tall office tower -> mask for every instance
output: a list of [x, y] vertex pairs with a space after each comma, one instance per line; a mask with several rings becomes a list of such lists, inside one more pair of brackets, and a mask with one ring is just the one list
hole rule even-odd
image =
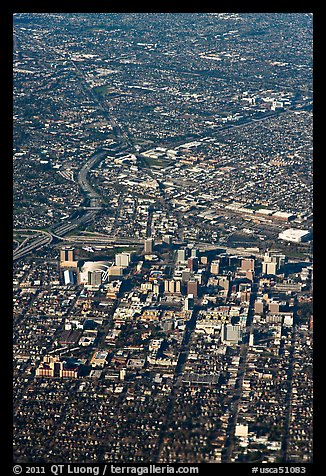
[[191, 274], [190, 270], [191, 269], [187, 268], [183, 270], [182, 271], [182, 282], [188, 282], [190, 278]]
[[191, 255], [189, 256], [193, 257], [197, 257], [198, 259], [199, 255], [199, 250], [196, 248], [192, 248], [191, 251]]
[[214, 260], [211, 262], [210, 271], [211, 273], [217, 275], [219, 274], [220, 263], [219, 260]]
[[74, 261], [74, 248], [62, 248], [60, 252], [60, 260], [63, 261]]
[[243, 291], [250, 291], [251, 289], [251, 284], [247, 283], [239, 283], [239, 286], [238, 287], [240, 292]]
[[191, 310], [194, 308], [194, 296], [190, 294], [185, 299], [184, 308], [186, 311]]
[[[282, 266], [284, 266], [286, 258], [286, 256], [282, 254], [274, 254], [269, 253], [270, 255], [271, 256], [266, 256], [266, 254], [265, 254], [263, 262], [263, 266], [264, 268], [264, 263], [268, 263], [267, 264], [271, 263], [275, 263], [275, 272], [278, 272]], [[274, 273], [265, 273], [268, 274], [276, 274]]]
[[66, 285], [73, 284], [74, 284], [75, 280], [75, 278], [74, 273], [70, 270], [65, 270], [64, 273], [64, 281]]
[[77, 268], [77, 261], [75, 261], [75, 252], [74, 248], [62, 248], [60, 251], [60, 267], [64, 267], [62, 268], [68, 267], [73, 268]]
[[115, 265], [121, 267], [128, 267], [130, 263], [131, 258], [131, 254], [129, 253], [124, 252], [115, 255]]
[[144, 241], [144, 252], [147, 254], [152, 254], [153, 252], [154, 243], [154, 239], [153, 238], [149, 238]]
[[249, 347], [255, 346], [254, 345], [254, 335], [252, 331], [249, 336]]
[[100, 271], [89, 271], [88, 274], [88, 285], [101, 285], [102, 281], [102, 272]]
[[172, 244], [172, 236], [170, 235], [165, 235], [164, 234], [163, 239], [162, 241], [168, 245], [171, 246]]
[[186, 249], [179, 249], [177, 253], [177, 261], [183, 263], [186, 261]]
[[282, 254], [278, 254], [274, 256], [274, 257], [276, 261], [277, 267], [277, 271], [285, 264], [286, 260], [286, 255]]
[[262, 264], [262, 274], [276, 274], [280, 269], [285, 264], [286, 256], [282, 254], [273, 254], [269, 251], [268, 251], [266, 252], [265, 252]]
[[68, 252], [67, 250], [63, 248], [63, 249], [60, 250], [60, 261], [67, 261], [68, 259]]
[[201, 264], [205, 264], [204, 265], [208, 264], [208, 257], [206, 256], [201, 256], [200, 260]]
[[189, 280], [187, 284], [187, 294], [193, 294], [194, 298], [197, 298], [198, 296], [198, 282], [193, 280]]
[[220, 266], [223, 267], [228, 266], [229, 262], [229, 259], [228, 254], [219, 254], [219, 256], [218, 261], [220, 262]]
[[264, 304], [263, 300], [259, 299], [255, 301], [254, 310], [256, 314], [259, 314], [263, 313], [264, 309]]
[[188, 268], [191, 269], [189, 270], [194, 272], [198, 271], [198, 258], [196, 257], [191, 257], [187, 259]]
[[169, 283], [169, 293], [174, 294], [175, 292], [175, 282], [174, 280], [170, 280]]
[[178, 293], [177, 294], [181, 293], [181, 282], [176, 280], [173, 280], [169, 281], [169, 292], [172, 294]]
[[269, 301], [268, 305], [268, 309], [271, 313], [276, 312], [274, 313], [278, 313], [280, 308], [280, 303], [275, 301]]
[[246, 271], [247, 270], [252, 270], [254, 269], [255, 261], [253, 258], [243, 258], [241, 261], [241, 269]]
[[156, 294], [160, 294], [161, 290], [161, 283], [156, 283], [158, 284], [154, 284], [153, 287], [153, 293]]
[[267, 250], [264, 254], [264, 256], [263, 261], [266, 262], [270, 262], [272, 261], [271, 252]]
[[224, 290], [228, 292], [229, 290], [230, 282], [226, 276], [219, 276], [218, 279], [218, 285], [222, 287]]
[[101, 285], [102, 281], [102, 279], [103, 273], [100, 271], [96, 271], [93, 273], [94, 277], [93, 276], [94, 284], [96, 285]]
[[240, 324], [234, 324], [236, 325], [228, 324], [224, 326], [224, 340], [227, 342], [234, 343], [238, 343], [238, 342], [242, 337], [242, 333], [241, 329]]
[[119, 372], [119, 378], [120, 380], [124, 380], [126, 375], [126, 369], [122, 368]]
[[174, 281], [175, 285], [174, 284], [175, 288], [174, 292], [178, 294], [181, 294], [181, 282], [180, 280], [176, 280]]
[[235, 267], [239, 265], [239, 260], [238, 256], [233, 256], [233, 255], [228, 257], [228, 264], [229, 266], [234, 268]]
[[276, 273], [276, 267], [277, 263], [275, 262], [263, 262], [262, 265], [262, 274], [271, 275], [275, 275]]
[[171, 279], [173, 280], [165, 280], [164, 283], [164, 292], [168, 294], [181, 294], [181, 283], [179, 280], [175, 280]]
[[264, 255], [263, 261], [262, 264], [262, 274], [276, 274], [277, 262], [277, 261], [276, 257], [272, 256], [271, 252], [270, 251], [266, 251]]
[[240, 294], [240, 302], [249, 302], [250, 296], [250, 291], [241, 291]]
[[164, 291], [165, 293], [169, 293], [169, 280], [164, 280]]

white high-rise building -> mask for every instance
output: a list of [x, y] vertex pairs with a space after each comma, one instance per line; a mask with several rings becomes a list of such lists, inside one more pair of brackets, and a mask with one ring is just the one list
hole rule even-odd
[[75, 280], [74, 273], [70, 270], [65, 270], [64, 273], [64, 282], [66, 285], [73, 284], [74, 284]]
[[263, 262], [262, 265], [262, 274], [273, 275], [277, 274], [276, 273], [276, 265], [277, 265], [276, 261], [274, 262]]
[[252, 347], [254, 346], [254, 337], [253, 333], [250, 333], [249, 338], [249, 346]]
[[177, 260], [178, 262], [183, 263], [186, 261], [187, 257], [187, 253], [186, 249], [179, 249], [177, 253]]
[[194, 296], [191, 294], [190, 294], [185, 298], [184, 309], [188, 311], [188, 310], [192, 310], [194, 307]]
[[219, 274], [219, 267], [220, 263], [219, 260], [214, 260], [211, 262], [210, 271], [211, 273], [217, 275]]
[[124, 267], [122, 268], [128, 267], [130, 263], [131, 257], [130, 253], [123, 252], [115, 255], [115, 265], [119, 267]]
[[149, 238], [144, 241], [144, 252], [147, 254], [152, 254], [153, 252], [154, 244], [154, 240], [153, 238]]

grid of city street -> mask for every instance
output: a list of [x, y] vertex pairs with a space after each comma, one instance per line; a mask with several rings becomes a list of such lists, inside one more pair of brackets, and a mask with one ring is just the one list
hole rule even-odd
[[313, 463], [313, 126], [312, 53], [313, 19], [310, 13], [17, 13], [13, 15], [13, 374], [13, 457], [15, 463]]

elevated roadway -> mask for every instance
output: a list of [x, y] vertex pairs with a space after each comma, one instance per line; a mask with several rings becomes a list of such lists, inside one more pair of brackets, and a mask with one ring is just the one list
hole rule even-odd
[[13, 261], [20, 259], [33, 251], [51, 243], [54, 238], [57, 239], [62, 240], [68, 233], [82, 225], [92, 221], [100, 208], [101, 200], [100, 195], [96, 192], [88, 181], [87, 176], [90, 170], [107, 155], [107, 151], [102, 150], [94, 154], [84, 165], [79, 172], [78, 177], [78, 182], [82, 190], [89, 198], [94, 207], [88, 207], [87, 212], [77, 219], [68, 218], [59, 223], [53, 225], [46, 231], [24, 229], [24, 231], [33, 231], [41, 233], [43, 235], [27, 242], [26, 241], [16, 248], [13, 253]]

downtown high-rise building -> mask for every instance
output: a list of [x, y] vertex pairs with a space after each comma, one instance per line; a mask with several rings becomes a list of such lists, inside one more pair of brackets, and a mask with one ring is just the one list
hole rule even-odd
[[144, 250], [145, 254], [151, 254], [153, 253], [154, 245], [154, 240], [153, 238], [149, 238], [144, 241]]
[[75, 257], [75, 252], [74, 248], [62, 248], [60, 251], [60, 261], [62, 262], [67, 261], [71, 262], [74, 261]]
[[131, 259], [131, 254], [129, 253], [124, 252], [115, 255], [115, 264], [116, 266], [125, 268], [129, 266]]
[[197, 298], [198, 296], [198, 282], [194, 280], [189, 280], [187, 284], [187, 294], [189, 295], [193, 295], [194, 298]]

